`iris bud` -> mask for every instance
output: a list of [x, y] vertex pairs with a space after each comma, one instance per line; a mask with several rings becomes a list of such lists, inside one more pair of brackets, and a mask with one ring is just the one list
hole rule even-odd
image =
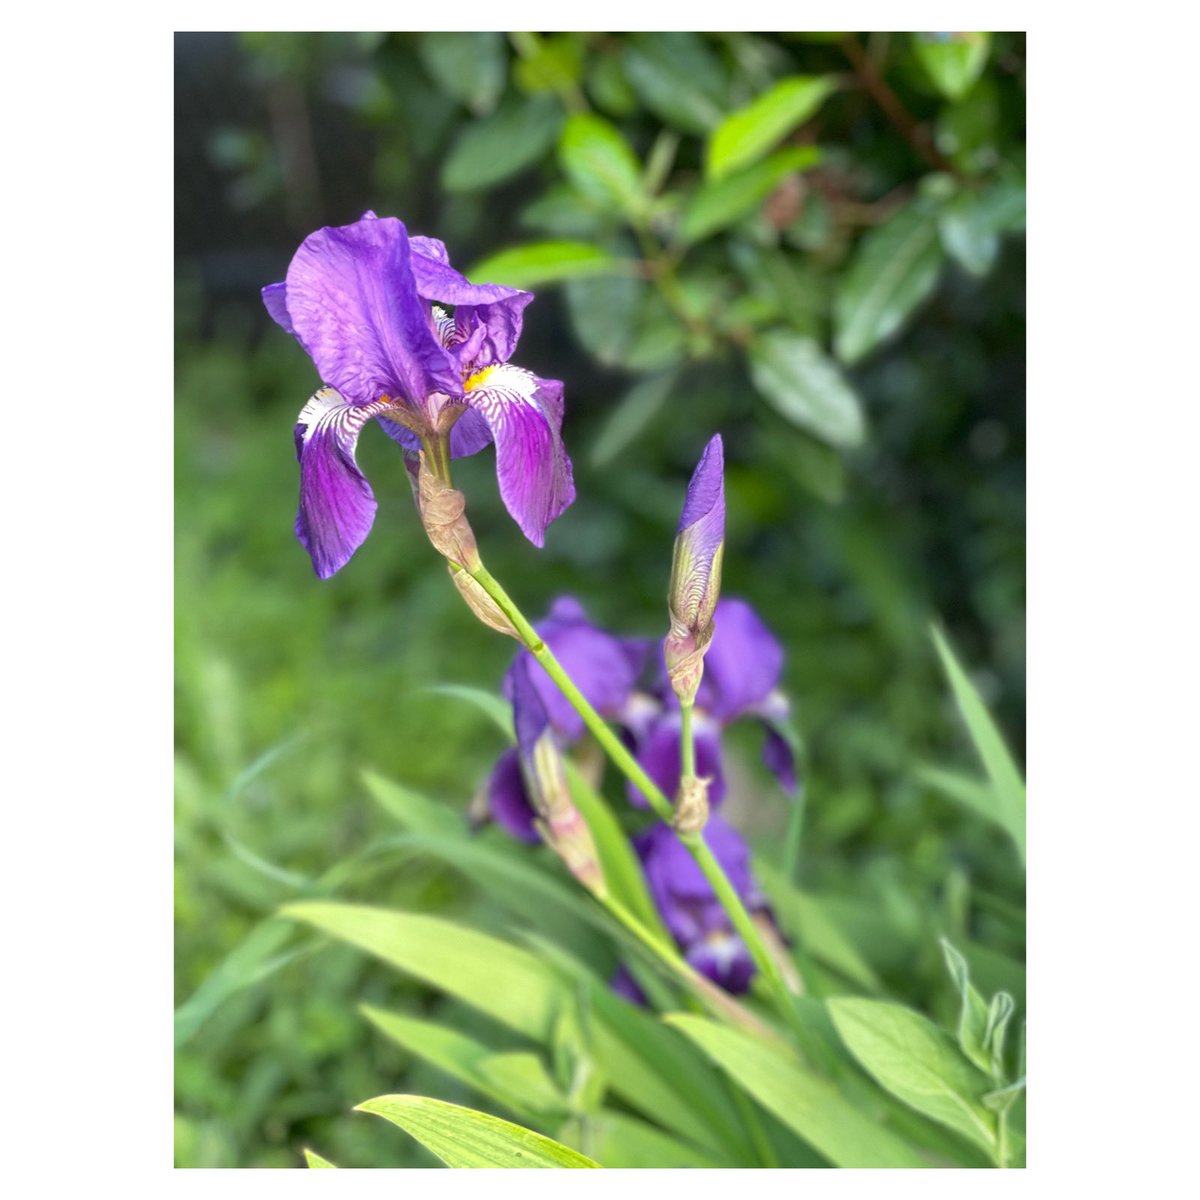
[[713, 616], [719, 596], [724, 542], [723, 442], [719, 434], [712, 437], [690, 481], [675, 543], [668, 601], [670, 628], [664, 643], [664, 656], [672, 688], [682, 704], [692, 704], [703, 674], [703, 658], [713, 635]]

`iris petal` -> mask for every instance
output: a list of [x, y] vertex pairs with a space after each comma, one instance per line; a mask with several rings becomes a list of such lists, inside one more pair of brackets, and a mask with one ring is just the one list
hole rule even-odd
[[505, 364], [489, 368], [467, 382], [466, 403], [484, 419], [496, 445], [497, 471], [500, 494], [508, 510], [528, 539], [539, 547], [543, 545], [546, 526], [566, 509], [575, 497], [571, 463], [563, 447], [560, 430], [562, 385], [557, 381], [542, 380], [528, 371]]
[[375, 218], [342, 227], [325, 227], [306, 238], [292, 260], [286, 280], [286, 307], [296, 335], [313, 359], [323, 380], [338, 389], [349, 401], [363, 405], [388, 396], [421, 405], [432, 392], [454, 395], [461, 389], [456, 360], [441, 346], [431, 326], [428, 306], [417, 293], [407, 232], [397, 218]]
[[362, 544], [372, 525], [377, 505], [369, 483], [357, 467], [355, 447], [365, 422], [387, 406], [381, 403], [360, 406], [347, 403], [334, 388], [318, 389], [299, 415], [294, 433], [301, 474], [299, 510], [296, 521], [296, 535], [309, 553], [317, 576], [326, 579], [342, 567]]
[[533, 844], [541, 840], [535, 825], [535, 814], [526, 792], [518, 755], [515, 748], [507, 749], [497, 762], [488, 781], [487, 790], [491, 816], [504, 830], [517, 839]]
[[747, 602], [730, 598], [719, 601], [714, 614], [715, 632], [705, 658], [705, 672], [696, 701], [698, 707], [702, 707], [723, 722], [733, 720], [766, 698], [778, 684], [783, 664], [783, 648]]

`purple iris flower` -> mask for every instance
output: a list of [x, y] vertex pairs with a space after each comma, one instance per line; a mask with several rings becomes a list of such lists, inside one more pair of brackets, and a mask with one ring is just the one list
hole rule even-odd
[[376, 419], [388, 435], [410, 452], [448, 439], [451, 457], [468, 456], [495, 442], [500, 493], [513, 519], [535, 545], [543, 545], [545, 529], [575, 498], [571, 466], [561, 441], [563, 385], [510, 364], [533, 293], [493, 284], [473, 285], [450, 266], [445, 245], [434, 238], [410, 237], [401, 221], [368, 213], [352, 225], [322, 228], [306, 238], [291, 261], [285, 281], [262, 289], [267, 311], [310, 355], [324, 383], [300, 413], [294, 434], [302, 478], [296, 532], [320, 578], [328, 578], [345, 564], [368, 535], [378, 505], [354, 458], [358, 438], [368, 419]]
[[[730, 926], [728, 917], [689, 851], [670, 828], [658, 823], [635, 841], [654, 903], [690, 965], [728, 991], [740, 994], [746, 991], [756, 968], [747, 947]], [[748, 847], [738, 833], [718, 816], [709, 816], [703, 836], [751, 915], [770, 912], [767, 901], [751, 874]]]
[[[547, 618], [534, 627], [589, 701], [602, 716], [620, 720], [628, 704], [648, 653], [648, 643], [615, 637], [591, 625], [581, 605], [571, 597], [561, 597], [554, 602]], [[521, 650], [505, 678], [502, 690], [514, 707], [514, 722], [519, 735], [532, 720], [548, 724], [563, 745], [581, 738], [585, 730], [582, 719], [528, 652]], [[535, 812], [526, 791], [516, 747], [505, 752], [495, 764], [487, 788], [492, 817], [513, 836], [530, 843], [540, 840], [534, 824]]]
[[[727, 792], [722, 761], [721, 730], [741, 717], [756, 717], [766, 725], [763, 759], [787, 791], [794, 792], [797, 786], [794, 753], [785, 728], [790, 706], [778, 687], [783, 665], [782, 646], [746, 601], [729, 598], [718, 601], [713, 619], [715, 631], [705, 657], [704, 673], [695, 698], [693, 733], [698, 775], [710, 778], [708, 799], [715, 807]], [[638, 761], [667, 796], [674, 796], [679, 786], [681, 726], [679, 704], [664, 674], [656, 690], [659, 704], [645, 707], [634, 731]], [[646, 802], [632, 786], [628, 793], [632, 802], [643, 808]]]

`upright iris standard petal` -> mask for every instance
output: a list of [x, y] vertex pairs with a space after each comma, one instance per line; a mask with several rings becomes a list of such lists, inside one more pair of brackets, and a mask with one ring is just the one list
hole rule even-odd
[[724, 541], [723, 444], [718, 434], [708, 444], [690, 482], [675, 543], [668, 603], [671, 627], [664, 641], [664, 655], [672, 688], [683, 704], [692, 703], [703, 673], [703, 658], [713, 634], [713, 615], [719, 595]]
[[328, 578], [344, 565], [365, 539], [372, 525], [377, 505], [371, 487], [358, 468], [355, 455], [357, 441], [365, 422], [388, 406], [381, 404], [355, 405], [347, 403], [334, 388], [319, 388], [299, 415], [294, 435], [301, 476], [299, 509], [296, 521], [296, 534], [311, 557], [314, 569], [319, 578]]
[[369, 218], [344, 227], [325, 227], [305, 239], [289, 266], [286, 283], [286, 308], [295, 333], [314, 361], [324, 381], [338, 389], [351, 403], [366, 404], [388, 397], [421, 407], [434, 392], [452, 396], [461, 392], [461, 376], [455, 358], [446, 351], [432, 329], [428, 305], [417, 293], [407, 232], [396, 218]]
[[708, 651], [705, 676], [696, 703], [724, 722], [736, 718], [764, 701], [778, 684], [783, 667], [783, 649], [778, 641], [746, 601], [730, 598], [719, 602], [713, 620], [718, 631]]
[[458, 355], [464, 366], [474, 365], [477, 369], [508, 361], [516, 347], [522, 328], [524, 308], [535, 298], [532, 293], [497, 284], [474, 285], [450, 266], [445, 245], [436, 239], [415, 236], [411, 240], [413, 273], [419, 295], [425, 300], [454, 306], [452, 345], [471, 346], [470, 351]]
[[527, 371], [505, 364], [487, 368], [466, 382], [466, 404], [483, 418], [495, 443], [499, 489], [507, 509], [529, 540], [539, 547], [544, 544], [545, 529], [576, 497], [571, 465], [561, 441], [561, 382], [541, 379]]

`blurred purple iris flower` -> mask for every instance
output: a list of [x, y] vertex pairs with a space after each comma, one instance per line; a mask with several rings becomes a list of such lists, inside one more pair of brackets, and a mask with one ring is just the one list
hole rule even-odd
[[[778, 687], [783, 665], [782, 646], [746, 601], [728, 597], [717, 602], [714, 617], [715, 632], [706, 654], [704, 671], [695, 700], [693, 728], [697, 775], [710, 779], [708, 798], [711, 805], [719, 805], [726, 792], [721, 743], [721, 729], [739, 718], [752, 717], [763, 722], [766, 732], [762, 758], [787, 792], [794, 793], [797, 786], [795, 759], [788, 724], [789, 704]], [[638, 761], [667, 796], [675, 796], [680, 780], [681, 721], [679, 705], [664, 672], [654, 688], [654, 700], [629, 711]], [[638, 807], [645, 807], [644, 798], [630, 785], [628, 796]]]
[[[730, 925], [729, 918], [691, 854], [671, 829], [659, 823], [635, 840], [654, 903], [690, 965], [731, 993], [746, 992], [756, 968], [748, 949]], [[770, 912], [767, 901], [750, 871], [748, 847], [740, 835], [719, 816], [712, 815], [705, 826], [704, 838], [751, 915]]]
[[294, 433], [302, 480], [296, 530], [320, 578], [328, 578], [345, 564], [368, 535], [377, 508], [374, 494], [355, 461], [356, 441], [369, 418], [409, 452], [448, 438], [451, 457], [468, 456], [495, 442], [500, 493], [513, 519], [534, 544], [542, 546], [546, 527], [575, 499], [572, 470], [561, 440], [563, 385], [509, 364], [532, 293], [494, 284], [474, 285], [450, 266], [445, 244], [435, 239], [408, 235], [401, 221], [368, 213], [352, 225], [322, 228], [306, 238], [291, 261], [286, 280], [262, 289], [267, 311], [310, 355], [324, 383], [301, 411]]
[[[619, 638], [591, 625], [581, 605], [571, 597], [561, 597], [554, 602], [547, 618], [534, 627], [595, 709], [604, 717], [621, 721], [634, 694], [634, 688], [648, 653], [649, 643]], [[506, 676], [502, 690], [514, 707], [514, 722], [518, 732], [535, 717], [525, 711], [535, 705], [522, 699], [531, 691], [537, 702], [537, 719], [548, 723], [563, 746], [581, 737], [585, 728], [581, 717], [527, 651], [522, 650]], [[516, 747], [505, 752], [497, 762], [486, 787], [492, 818], [515, 837], [528, 842], [538, 842], [534, 809], [526, 790]]]

